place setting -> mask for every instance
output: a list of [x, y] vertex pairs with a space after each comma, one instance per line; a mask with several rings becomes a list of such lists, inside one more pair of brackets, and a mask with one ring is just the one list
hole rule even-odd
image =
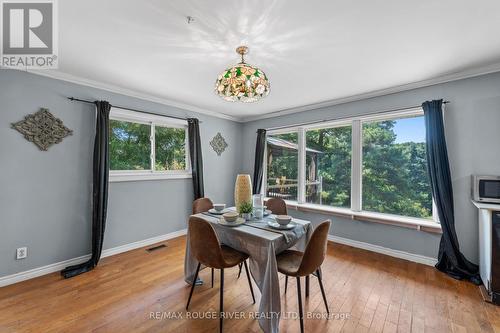
[[288, 215], [278, 215], [274, 217], [272, 217], [267, 221], [267, 225], [272, 228], [274, 229], [281, 230], [289, 230], [293, 229], [297, 225], [296, 223], [292, 221], [292, 217]]

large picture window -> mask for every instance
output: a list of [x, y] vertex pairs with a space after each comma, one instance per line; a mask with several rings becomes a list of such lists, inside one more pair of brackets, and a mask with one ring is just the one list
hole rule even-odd
[[427, 170], [425, 139], [425, 124], [422, 116], [408, 118], [367, 122], [363, 122], [363, 153], [362, 206], [363, 210], [384, 213], [423, 218], [432, 218], [432, 199], [430, 183]]
[[266, 197], [279, 197], [297, 204], [326, 207], [330, 209], [340, 209], [344, 212], [364, 212], [372, 214], [386, 214], [437, 221], [437, 217], [433, 215], [433, 202], [427, 168], [425, 140], [425, 125], [423, 111], [419, 108], [395, 113], [387, 113], [329, 122], [318, 125], [308, 125], [295, 128], [268, 132], [267, 141], [265, 191]]
[[128, 111], [112, 109], [110, 116], [110, 181], [117, 181], [136, 180], [147, 179], [182, 178], [190, 177], [187, 149], [187, 122], [180, 120]]

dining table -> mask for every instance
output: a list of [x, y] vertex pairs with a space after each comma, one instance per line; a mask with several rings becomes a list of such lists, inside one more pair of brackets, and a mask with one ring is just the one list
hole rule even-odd
[[[261, 329], [265, 332], [275, 333], [279, 332], [279, 323], [281, 311], [279, 280], [276, 255], [288, 249], [292, 248], [303, 252], [312, 234], [312, 227], [310, 221], [293, 218], [294, 228], [289, 230], [276, 229], [269, 226], [268, 221], [274, 222], [275, 215], [271, 214], [260, 219], [253, 218], [238, 226], [229, 226], [219, 223], [221, 216], [216, 214], [205, 212], [193, 215], [203, 219], [212, 225], [221, 243], [234, 249], [249, 255], [249, 267], [251, 276], [260, 290], [261, 296], [258, 311], [252, 318], [258, 318]], [[184, 273], [186, 282], [192, 285], [198, 262], [191, 254], [189, 242], [189, 229], [188, 232], [186, 246]], [[224, 211], [236, 211], [233, 206]]]

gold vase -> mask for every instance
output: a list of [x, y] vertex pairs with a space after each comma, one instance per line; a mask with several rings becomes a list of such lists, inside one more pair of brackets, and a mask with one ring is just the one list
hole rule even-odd
[[238, 174], [236, 179], [234, 196], [235, 204], [237, 210], [239, 213], [239, 207], [241, 203], [246, 202], [252, 203], [252, 187], [251, 178], [249, 174]]

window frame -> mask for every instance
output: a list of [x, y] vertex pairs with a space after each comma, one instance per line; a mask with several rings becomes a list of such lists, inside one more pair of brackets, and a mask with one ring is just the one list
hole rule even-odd
[[[399, 111], [387, 112], [356, 116], [325, 122], [308, 125], [293, 126], [267, 131], [267, 135], [273, 135], [293, 132], [297, 130], [299, 139], [298, 142], [299, 156], [298, 161], [298, 196], [297, 201], [285, 200], [290, 207], [300, 210], [321, 212], [326, 213], [331, 213], [350, 217], [354, 220], [359, 219], [364, 220], [377, 220], [378, 219], [389, 222], [396, 221], [400, 224], [414, 225], [420, 227], [440, 228], [440, 225], [434, 200], [432, 210], [432, 219], [429, 219], [362, 210], [362, 192], [363, 188], [362, 184], [363, 172], [363, 123], [423, 116], [424, 114], [422, 107], [418, 107]], [[342, 127], [343, 126], [351, 126], [352, 135], [351, 150], [351, 207], [347, 208], [316, 204], [306, 202], [305, 193], [305, 173], [306, 165], [305, 161], [306, 135], [306, 131], [324, 128]], [[264, 168], [262, 190], [262, 194], [266, 195], [267, 181], [267, 143], [264, 159]]]
[[[150, 126], [150, 145], [151, 149], [150, 156], [150, 169], [146, 170], [109, 170], [109, 182], [135, 181], [148, 180], [176, 179], [191, 178], [192, 174], [189, 152], [188, 133], [188, 126], [187, 121], [168, 117], [143, 113], [115, 108], [111, 108], [110, 115], [110, 120], [122, 121], [148, 125]], [[159, 171], [155, 170], [155, 156], [156, 152], [155, 131], [156, 126], [172, 128], [183, 128], [185, 131], [185, 162], [186, 168], [183, 170], [169, 170]]]

